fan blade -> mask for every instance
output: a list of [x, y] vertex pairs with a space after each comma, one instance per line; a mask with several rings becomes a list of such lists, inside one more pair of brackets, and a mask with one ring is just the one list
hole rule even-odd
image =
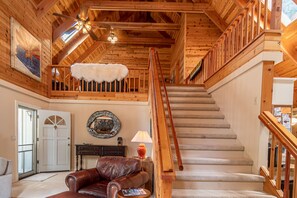
[[77, 19], [73, 17], [66, 15], [58, 13], [53, 13], [54, 16], [57, 16], [65, 18], [75, 20], [73, 21], [77, 21]]
[[96, 41], [98, 41], [99, 40], [95, 33], [91, 30], [88, 31], [88, 32], [92, 39]]

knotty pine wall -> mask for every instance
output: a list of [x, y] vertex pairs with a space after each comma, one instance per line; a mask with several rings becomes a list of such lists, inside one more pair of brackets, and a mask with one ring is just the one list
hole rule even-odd
[[175, 40], [175, 44], [173, 47], [173, 49], [171, 59], [171, 64], [170, 75], [173, 79], [176, 84], [183, 84], [184, 80], [184, 61], [185, 41], [185, 35], [186, 27], [185, 18], [185, 14], [182, 14], [181, 23], [181, 27], [178, 35]]
[[186, 14], [185, 21], [186, 21], [186, 25], [185, 48], [185, 59], [184, 78], [187, 78], [193, 69], [201, 59], [202, 59], [217, 40], [222, 33], [220, 29], [204, 14]]
[[[134, 68], [143, 69], [147, 69], [148, 67], [149, 47], [147, 47], [136, 45], [112, 45], [106, 53], [102, 55], [101, 59], [97, 62], [102, 63], [117, 63], [126, 65], [129, 69], [130, 68], [136, 69]], [[158, 51], [159, 55], [160, 62], [163, 70], [162, 70], [165, 77], [169, 77], [170, 67], [171, 48], [169, 47], [165, 47], [163, 48], [159, 47], [154, 50]]]
[[[52, 29], [50, 24], [48, 22], [44, 22], [41, 18], [36, 18], [36, 9], [33, 5], [30, 0], [0, 0], [0, 52], [1, 56], [0, 63], [0, 78], [7, 81], [47, 97], [47, 81], [46, 66], [51, 64], [51, 33]], [[12, 68], [10, 62], [10, 47], [11, 43], [10, 22], [10, 17], [14, 18], [34, 36], [41, 42], [42, 49], [41, 52], [41, 69], [42, 73], [41, 82], [37, 81], [22, 73]]]
[[208, 51], [217, 40], [222, 33], [220, 29], [204, 14], [184, 14], [181, 20], [181, 28], [178, 36], [176, 40], [176, 44], [174, 45], [173, 50], [171, 61], [171, 76], [175, 77], [175, 82], [178, 83], [183, 84], [185, 80], [201, 59], [205, 56]]

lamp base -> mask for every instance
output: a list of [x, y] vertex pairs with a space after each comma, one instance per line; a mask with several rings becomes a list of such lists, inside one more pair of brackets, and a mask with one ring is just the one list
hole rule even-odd
[[145, 158], [146, 150], [145, 144], [139, 144], [138, 149], [137, 147], [138, 156], [140, 159], [144, 159]]

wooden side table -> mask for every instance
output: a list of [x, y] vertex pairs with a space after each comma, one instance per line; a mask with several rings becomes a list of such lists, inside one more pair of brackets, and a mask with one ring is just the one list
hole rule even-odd
[[117, 196], [118, 194], [118, 198], [149, 198], [151, 196], [151, 192], [149, 190], [145, 189], [143, 189], [146, 193], [146, 195], [131, 196], [124, 196], [121, 190], [119, 192], [118, 190]]

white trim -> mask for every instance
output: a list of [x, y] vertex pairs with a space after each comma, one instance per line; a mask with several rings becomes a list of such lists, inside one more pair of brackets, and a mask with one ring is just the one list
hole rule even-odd
[[264, 61], [274, 61], [275, 63], [276, 64], [282, 61], [283, 59], [283, 53], [279, 51], [279, 52], [272, 51], [274, 52], [266, 51], [264, 51], [266, 52], [262, 52], [255, 57], [250, 60], [242, 66], [233, 72], [223, 79], [213, 86], [208, 89], [207, 92], [210, 93], [214, 92], [215, 91], [221, 87], [234, 79], [247, 71], [254, 67], [260, 63]]

